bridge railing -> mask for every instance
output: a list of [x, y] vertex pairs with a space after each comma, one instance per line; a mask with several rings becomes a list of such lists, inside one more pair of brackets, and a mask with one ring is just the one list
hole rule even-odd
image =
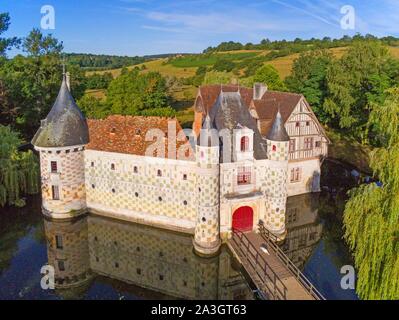
[[239, 249], [242, 256], [246, 258], [248, 263], [250, 264], [254, 271], [261, 280], [266, 287], [268, 292], [267, 292], [273, 300], [287, 300], [287, 288], [270, 266], [264, 258], [258, 251], [255, 247], [243, 232], [236, 230], [235, 229], [232, 239], [237, 248]]
[[310, 281], [299, 269], [288, 257], [283, 251], [277, 243], [277, 237], [268, 230], [265, 227], [261, 219], [259, 222], [259, 232], [262, 237], [266, 240], [268, 245], [274, 252], [278, 258], [282, 261], [300, 283], [311, 295], [313, 297], [317, 300], [325, 300], [324, 296], [318, 291]]

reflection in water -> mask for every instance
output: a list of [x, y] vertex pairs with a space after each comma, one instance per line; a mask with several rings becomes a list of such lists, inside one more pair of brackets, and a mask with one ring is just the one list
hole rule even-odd
[[299, 269], [303, 270], [305, 264], [320, 240], [322, 236], [323, 226], [318, 216], [319, 200], [319, 194], [307, 194], [298, 196], [287, 198], [286, 222], [287, 230], [287, 235], [282, 247], [283, 250], [291, 260]]
[[[137, 286], [166, 296], [187, 299], [253, 299], [252, 292], [242, 275], [233, 269], [233, 261], [226, 248], [222, 247], [220, 254], [213, 258], [201, 258], [193, 253], [192, 237], [149, 227], [109, 219], [93, 215], [89, 215], [74, 221], [65, 222], [45, 220], [45, 229], [48, 246], [48, 263], [54, 266], [57, 292], [64, 298], [81, 298], [90, 286], [92, 279], [98, 275], [110, 279], [133, 285], [131, 288], [137, 297]], [[147, 298], [155, 297], [151, 292], [139, 291]]]

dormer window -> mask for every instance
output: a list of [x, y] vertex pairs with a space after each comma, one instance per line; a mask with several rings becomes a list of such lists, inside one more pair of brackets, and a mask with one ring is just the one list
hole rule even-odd
[[141, 134], [141, 130], [140, 129], [136, 129], [135, 131], [135, 135], [140, 135]]
[[245, 152], [249, 150], [249, 138], [248, 136], [244, 136], [241, 138], [240, 145], [241, 152]]
[[115, 135], [116, 131], [116, 129], [114, 126], [112, 129], [111, 127], [110, 134], [111, 136]]

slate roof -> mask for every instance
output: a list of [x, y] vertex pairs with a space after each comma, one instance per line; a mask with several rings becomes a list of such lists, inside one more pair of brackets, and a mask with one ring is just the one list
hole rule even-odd
[[289, 141], [290, 139], [285, 128], [283, 120], [280, 111], [278, 110], [272, 126], [268, 133], [266, 138], [269, 140], [274, 141]]
[[280, 108], [280, 112], [284, 123], [286, 122], [296, 106], [303, 97], [301, 94], [282, 92], [267, 90], [260, 100], [253, 100], [253, 88], [248, 88], [235, 85], [207, 85], [199, 87], [199, 92], [195, 107], [197, 112], [201, 112], [199, 104], [202, 104], [206, 115], [210, 111], [218, 98], [221, 91], [228, 93], [231, 92], [239, 92], [244, 103], [249, 107], [253, 107], [262, 123], [261, 134], [265, 137], [271, 128], [277, 113], [278, 108]]
[[63, 147], [87, 144], [89, 141], [89, 132], [86, 120], [84, 116], [76, 104], [66, 84], [66, 78], [64, 74], [58, 95], [52, 108], [46, 118], [42, 122], [40, 127], [33, 138], [31, 142], [34, 146], [41, 147]]
[[[266, 142], [261, 135], [257, 127], [255, 119], [251, 116], [247, 105], [239, 92], [225, 92], [223, 87], [223, 92], [220, 93], [215, 103], [212, 107], [209, 113], [210, 118], [216, 129], [220, 132], [225, 129], [230, 133], [230, 141], [232, 141], [233, 130], [245, 127], [254, 131], [254, 158], [258, 160], [267, 158], [266, 147], [267, 146]], [[226, 144], [226, 141], [221, 141], [225, 144], [221, 148], [229, 148], [230, 154], [233, 152], [233, 147], [232, 143]], [[221, 152], [222, 156], [223, 152]]]
[[[90, 142], [85, 149], [90, 150], [94, 150], [119, 153], [140, 155], [145, 156], [147, 148], [155, 142], [155, 139], [150, 141], [146, 141], [146, 135], [149, 130], [154, 129], [162, 130], [164, 136], [165, 150], [165, 154], [155, 155], [158, 157], [168, 158], [168, 138], [173, 139], [173, 137], [168, 137], [168, 123], [176, 127], [176, 136], [182, 129], [180, 124], [176, 119], [163, 117], [126, 116], [119, 115], [113, 115], [103, 119], [88, 119], [88, 123], [90, 135]], [[176, 143], [176, 158], [178, 159], [194, 161], [195, 159], [191, 146], [187, 144], [190, 154], [188, 157], [179, 155], [178, 151], [180, 147], [188, 141], [187, 139], [181, 139], [177, 136]]]

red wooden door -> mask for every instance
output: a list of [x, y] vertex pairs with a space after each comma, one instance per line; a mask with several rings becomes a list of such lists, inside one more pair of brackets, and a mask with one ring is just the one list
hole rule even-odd
[[234, 211], [232, 226], [233, 230], [246, 231], [251, 231], [253, 227], [253, 211], [251, 207], [246, 206], [238, 208], [235, 212]]

